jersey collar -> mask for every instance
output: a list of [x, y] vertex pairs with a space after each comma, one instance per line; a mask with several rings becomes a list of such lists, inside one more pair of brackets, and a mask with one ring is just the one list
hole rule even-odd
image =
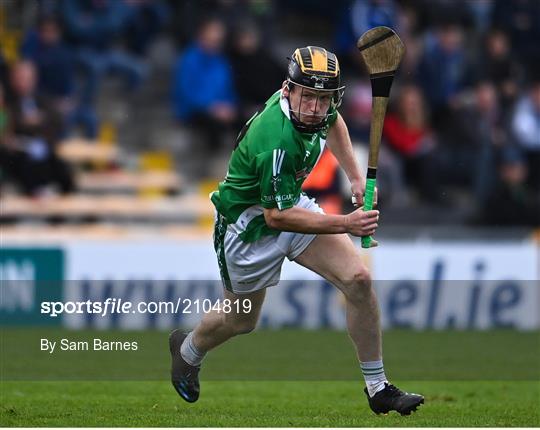
[[282, 111], [289, 120], [291, 119], [290, 116], [290, 112], [288, 99], [283, 96], [282, 94], [282, 90], [279, 91], [280, 95], [280, 106]]

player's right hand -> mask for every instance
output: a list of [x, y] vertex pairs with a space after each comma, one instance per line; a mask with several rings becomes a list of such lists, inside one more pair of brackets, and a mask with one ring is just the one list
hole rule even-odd
[[359, 237], [373, 235], [378, 227], [379, 211], [377, 210], [364, 211], [362, 207], [345, 216], [346, 228], [351, 235]]

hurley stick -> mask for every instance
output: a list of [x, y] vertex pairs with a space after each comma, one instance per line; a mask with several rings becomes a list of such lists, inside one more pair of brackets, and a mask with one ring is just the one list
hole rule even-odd
[[[363, 207], [365, 211], [372, 210], [375, 190], [379, 149], [386, 110], [391, 87], [394, 75], [401, 61], [404, 51], [404, 44], [393, 30], [387, 27], [381, 26], [369, 30], [359, 38], [357, 45], [370, 76], [372, 91], [372, 108], [369, 147], [369, 154], [366, 185]], [[361, 239], [363, 248], [371, 248], [373, 240], [371, 236], [366, 236]]]

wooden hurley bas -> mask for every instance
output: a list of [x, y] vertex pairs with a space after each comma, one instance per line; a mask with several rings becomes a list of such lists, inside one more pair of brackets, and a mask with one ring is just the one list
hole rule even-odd
[[[372, 108], [369, 146], [369, 156], [363, 209], [368, 211], [373, 209], [374, 192], [376, 185], [376, 179], [379, 149], [386, 110], [394, 75], [401, 61], [404, 51], [404, 45], [396, 33], [391, 28], [381, 26], [369, 30], [359, 38], [357, 45], [370, 76], [372, 91]], [[375, 242], [371, 236], [366, 236], [361, 239], [363, 248], [370, 248]]]

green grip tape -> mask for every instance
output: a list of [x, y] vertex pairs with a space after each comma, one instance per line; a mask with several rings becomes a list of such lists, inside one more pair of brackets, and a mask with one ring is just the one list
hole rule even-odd
[[[374, 194], [376, 185], [376, 178], [367, 178], [366, 182], [366, 186], [364, 198], [363, 211], [369, 211], [373, 209]], [[372, 236], [363, 236], [361, 239], [362, 248], [369, 248], [372, 240]]]

